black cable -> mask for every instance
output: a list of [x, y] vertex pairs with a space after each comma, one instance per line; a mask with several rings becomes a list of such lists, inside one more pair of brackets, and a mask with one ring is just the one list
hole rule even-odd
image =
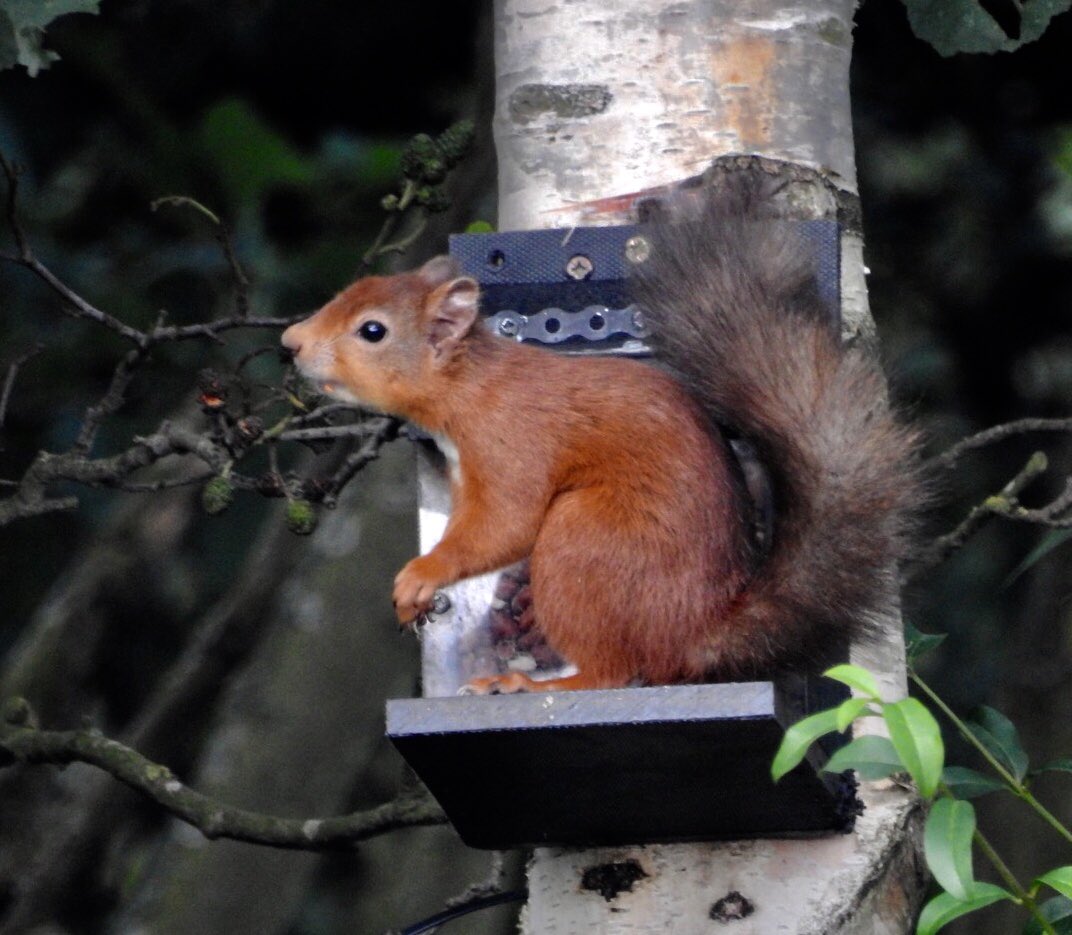
[[401, 931], [400, 935], [422, 935], [438, 926], [457, 918], [470, 913], [506, 903], [525, 900], [527, 896], [527, 889], [516, 890], [498, 893], [476, 899], [456, 907], [444, 910], [419, 922], [413, 924]]

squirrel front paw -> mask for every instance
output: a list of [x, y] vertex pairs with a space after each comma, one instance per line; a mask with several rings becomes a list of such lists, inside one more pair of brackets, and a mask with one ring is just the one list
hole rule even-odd
[[399, 623], [403, 625], [413, 625], [420, 616], [432, 609], [435, 591], [449, 581], [440, 565], [431, 554], [416, 558], [407, 563], [394, 579], [393, 602]]

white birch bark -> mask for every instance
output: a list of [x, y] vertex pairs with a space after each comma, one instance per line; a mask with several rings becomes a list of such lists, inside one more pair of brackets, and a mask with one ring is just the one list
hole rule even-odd
[[[734, 153], [758, 154], [815, 168], [840, 191], [842, 207], [855, 205], [855, 176], [848, 85], [854, 0], [559, 0], [496, 0], [496, 140], [499, 162], [500, 230], [624, 222], [614, 197], [674, 182], [701, 172], [714, 157]], [[915, 797], [896, 788], [867, 783], [861, 793], [867, 807], [853, 834], [808, 840], [771, 840], [604, 849], [540, 849], [529, 867], [530, 898], [521, 923], [527, 935], [645, 932], [830, 935], [892, 935], [909, 931], [922, 888], [918, 843], [921, 814]], [[870, 335], [859, 226], [850, 215], [842, 246], [842, 300], [847, 332]], [[853, 657], [877, 673], [890, 699], [905, 693], [900, 620], [886, 620], [887, 641]], [[585, 868], [626, 859], [635, 859], [648, 876], [610, 901], [579, 886]], [[741, 919], [714, 922], [711, 909], [730, 893], [741, 894], [749, 911]], [[834, 199], [816, 195], [819, 212], [830, 214]]]

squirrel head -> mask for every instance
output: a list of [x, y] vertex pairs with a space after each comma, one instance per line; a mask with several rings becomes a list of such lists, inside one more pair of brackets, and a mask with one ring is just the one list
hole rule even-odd
[[389, 276], [370, 276], [356, 281], [310, 317], [288, 328], [282, 336], [282, 344], [293, 352], [295, 363], [304, 376], [332, 398], [421, 421], [415, 407], [444, 389], [441, 383], [459, 353], [478, 316], [479, 287], [473, 279], [461, 276], [453, 258], [439, 255], [412, 272]]

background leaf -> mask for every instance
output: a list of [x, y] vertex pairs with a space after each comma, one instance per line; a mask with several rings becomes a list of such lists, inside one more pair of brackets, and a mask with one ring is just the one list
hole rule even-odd
[[1072, 899], [1072, 866], [1063, 866], [1052, 870], [1037, 878], [1035, 882], [1049, 886], [1066, 898]]
[[968, 726], [990, 753], [1018, 780], [1022, 780], [1028, 771], [1028, 757], [1021, 744], [1017, 730], [1014, 724], [1000, 712], [987, 706], [980, 706], [974, 713], [972, 719], [968, 721]]
[[[1010, 573], [1002, 583], [1002, 587], [1007, 587], [1013, 583], [1025, 572], [1031, 568], [1052, 551], [1061, 545], [1072, 536], [1072, 528], [1046, 531], [1039, 543]], [[1066, 166], [1061, 166], [1067, 171]], [[1060, 158], [1057, 163], [1060, 165]]]
[[1034, 774], [1050, 771], [1072, 772], [1072, 757], [1061, 757], [1049, 761], [1036, 769], [1030, 772]]
[[[1072, 935], [1072, 900], [1062, 896], [1058, 896], [1039, 905], [1040, 913], [1051, 925], [1058, 935]], [[1037, 920], [1031, 918], [1023, 929], [1023, 935], [1043, 935], [1043, 928]]]
[[934, 634], [924, 633], [906, 621], [905, 626], [906, 653], [909, 662], [913, 662], [935, 649], [946, 639], [946, 634]]
[[214, 161], [217, 174], [229, 196], [239, 205], [253, 203], [271, 186], [282, 184], [300, 185], [309, 181], [312, 175], [311, 166], [289, 142], [260, 118], [245, 101], [234, 98], [220, 102], [204, 115], [201, 127], [203, 146], [208, 156]]
[[963, 52], [970, 53], [1012, 51], [1041, 37], [1054, 16], [1069, 9], [1069, 0], [1035, 0], [1017, 5], [1020, 14], [1017, 35], [1009, 35], [977, 0], [905, 0], [909, 21], [917, 36], [930, 44], [944, 57]]
[[956, 766], [951, 766], [944, 769], [942, 775], [942, 781], [957, 798], [969, 799], [993, 792], [1007, 790], [1006, 785], [999, 780], [969, 768]]

